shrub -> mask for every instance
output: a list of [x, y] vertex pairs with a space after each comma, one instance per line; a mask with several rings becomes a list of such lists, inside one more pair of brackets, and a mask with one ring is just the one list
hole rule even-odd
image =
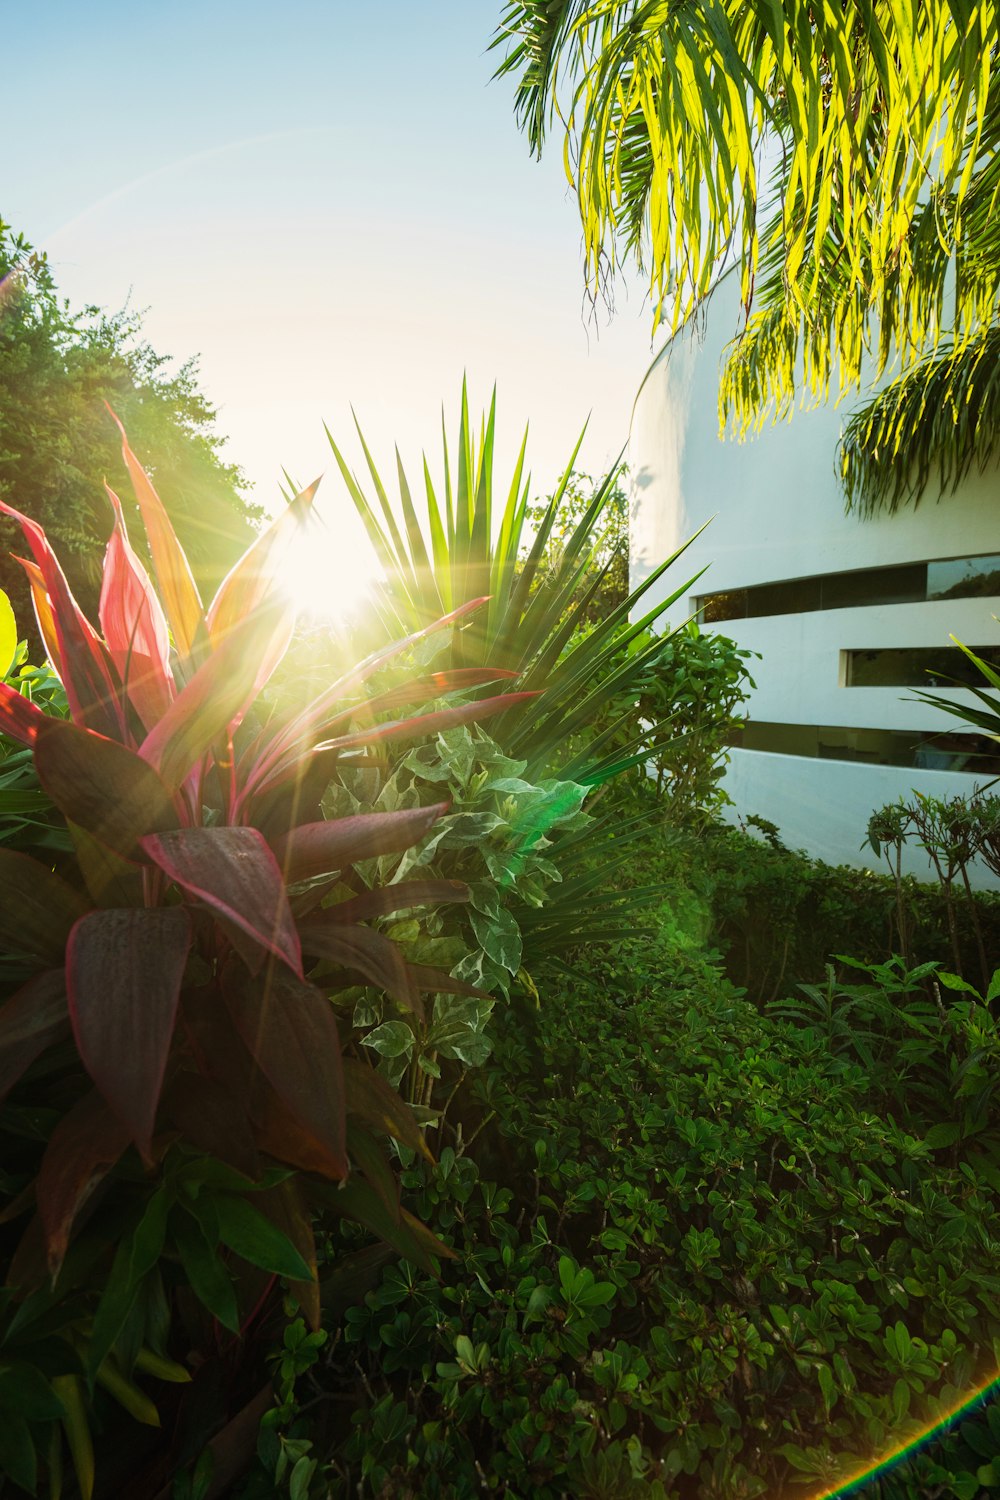
[[[497, 1018], [497, 1050], [473, 1084], [477, 1101], [453, 1106], [437, 1168], [412, 1161], [405, 1175], [411, 1204], [459, 1254], [437, 1280], [406, 1264], [386, 1269], [359, 1306], [347, 1310], [311, 1374], [314, 1407], [306, 1418], [287, 1407], [285, 1434], [310, 1443], [324, 1481], [364, 1495], [460, 1499], [484, 1493], [548, 1500], [568, 1494], [613, 1500], [630, 1495], [696, 1500], [800, 1494], [802, 1482], [832, 1484], [905, 1439], [993, 1369], [998, 1337], [994, 1244], [1000, 1225], [995, 1193], [968, 1164], [967, 1147], [946, 1144], [939, 1128], [957, 1119], [945, 1091], [912, 1130], [879, 1111], [879, 1080], [812, 1031], [761, 1015], [709, 964], [669, 945], [589, 959], [543, 985], [538, 1009], [522, 1000]], [[462, 1145], [477, 1130], [474, 1161]], [[995, 1113], [984, 1137], [997, 1145]]]

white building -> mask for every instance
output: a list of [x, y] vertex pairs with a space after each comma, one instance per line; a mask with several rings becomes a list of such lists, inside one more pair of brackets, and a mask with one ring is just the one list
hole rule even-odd
[[[637, 401], [630, 444], [633, 507], [632, 566], [635, 584], [708, 520], [709, 527], [659, 585], [661, 598], [685, 576], [709, 566], [686, 600], [687, 614], [704, 605], [703, 623], [762, 655], [751, 667], [756, 682], [741, 748], [734, 748], [724, 787], [735, 802], [730, 817], [756, 813], [778, 825], [785, 843], [832, 863], [874, 864], [872, 852], [862, 848], [870, 812], [914, 788], [941, 798], [967, 792], [1000, 774], [1000, 746], [962, 731], [960, 721], [911, 699], [915, 685], [934, 686], [925, 668], [959, 676], [965, 661], [948, 637], [991, 653], [1000, 643], [1000, 471], [969, 478], [957, 493], [865, 521], [847, 513], [834, 462], [844, 411], [829, 404], [803, 412], [743, 443], [719, 440], [717, 394], [721, 354], [738, 327], [738, 279], [729, 275], [713, 295], [702, 327], [675, 336], [650, 372]], [[909, 861], [912, 872], [926, 879], [928, 863], [918, 851]], [[941, 690], [958, 701], [974, 701], [962, 689]]]

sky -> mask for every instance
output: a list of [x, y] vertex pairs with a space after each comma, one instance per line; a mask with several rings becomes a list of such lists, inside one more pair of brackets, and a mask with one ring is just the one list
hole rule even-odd
[[380, 468], [392, 472], [394, 441], [415, 472], [424, 447], [437, 462], [442, 406], [454, 430], [464, 371], [475, 411], [498, 389], [498, 480], [509, 474], [525, 423], [531, 421], [528, 455], [538, 494], [549, 490], [590, 413], [590, 427], [577, 467], [597, 474], [627, 441], [632, 401], [651, 358], [651, 311], [638, 282], [620, 288], [615, 316], [588, 320], [584, 303], [579, 221], [557, 141], [539, 164], [514, 123], [512, 80], [490, 81], [500, 54], [487, 52], [503, 0], [386, 0], [376, 5], [334, 0], [241, 1], [49, 0], [45, 5], [4, 7], [4, 50], [18, 65], [5, 71], [5, 113], [20, 126], [7, 142], [0, 215], [49, 255], [59, 288], [74, 304], [143, 307], [145, 332], [154, 348], [182, 360], [199, 354], [202, 388], [219, 409], [218, 427], [267, 508], [277, 506], [283, 467], [304, 483], [322, 471], [328, 519], [347, 504], [323, 431], [324, 420], [354, 463], [362, 462], [350, 415], [353, 404]]

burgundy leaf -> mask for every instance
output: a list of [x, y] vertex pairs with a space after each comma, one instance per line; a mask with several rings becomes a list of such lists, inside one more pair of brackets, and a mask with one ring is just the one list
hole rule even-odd
[[66, 1253], [72, 1224], [79, 1210], [95, 1187], [122, 1155], [129, 1144], [129, 1133], [96, 1090], [91, 1090], [69, 1110], [55, 1127], [41, 1162], [36, 1188], [39, 1215], [43, 1227], [48, 1268], [52, 1277], [56, 1276]]
[[520, 692], [496, 696], [476, 702], [396, 721], [377, 725], [325, 741], [318, 749], [344, 749], [383, 741], [422, 738], [446, 728], [482, 721], [515, 705], [541, 696], [540, 692]]
[[405, 850], [421, 840], [439, 818], [447, 812], [450, 804], [444, 802], [425, 807], [394, 812], [364, 814], [301, 825], [273, 843], [274, 852], [289, 884], [346, 868], [360, 860]]
[[339, 923], [350, 923], [391, 914], [411, 907], [451, 903], [467, 903], [470, 899], [469, 887], [461, 880], [428, 880], [403, 882], [366, 891], [358, 896], [327, 908], [325, 914], [332, 921]]
[[163, 1117], [179, 1130], [185, 1139], [199, 1150], [218, 1158], [252, 1180], [258, 1178], [261, 1170], [252, 1130], [245, 1106], [247, 1100], [238, 1098], [220, 1084], [188, 1069], [177, 1073], [164, 1090], [162, 1105]]
[[343, 1061], [347, 1113], [358, 1117], [371, 1126], [423, 1155], [427, 1160], [434, 1161], [415, 1117], [402, 1098], [370, 1064], [346, 1056]]
[[275, 665], [276, 641], [283, 652], [290, 630], [287, 604], [279, 597], [264, 604], [219, 643], [187, 683], [170, 708], [142, 744], [140, 754], [157, 770], [171, 789], [179, 789], [195, 765], [228, 728], [238, 722], [260, 688], [263, 662]]
[[70, 937], [67, 954], [67, 979], [70, 1013], [80, 1055], [91, 1077], [147, 1160], [151, 1159], [150, 1143], [176, 1017], [182, 979], [191, 941], [191, 921], [185, 908], [115, 908], [88, 914], [77, 923]]
[[174, 695], [173, 679], [169, 661], [169, 636], [166, 618], [144, 568], [130, 544], [120, 501], [114, 492], [105, 486], [115, 516], [115, 524], [106, 549], [99, 606], [99, 617], [106, 644], [131, 701], [148, 730], [163, 716]]
[[218, 827], [183, 829], [142, 839], [142, 849], [188, 895], [207, 904], [214, 912], [240, 929], [262, 947], [284, 961], [301, 977], [301, 950], [278, 862], [261, 834], [254, 828]]
[[37, 956], [44, 964], [62, 965], [67, 939], [74, 922], [88, 910], [89, 903], [61, 878], [39, 861], [25, 854], [7, 849], [0, 849], [0, 943], [4, 952]]
[[331, 1003], [315, 988], [279, 965], [271, 965], [260, 979], [250, 979], [235, 966], [227, 970], [223, 989], [225, 1000], [239, 1035], [279, 1098], [305, 1130], [326, 1150], [339, 1177], [346, 1177], [348, 1169], [345, 1146], [345, 1107], [340, 1037]]
[[308, 953], [363, 975], [367, 981], [383, 990], [407, 1009], [418, 1014], [423, 1020], [423, 1009], [418, 990], [410, 975], [409, 968], [399, 948], [383, 934], [364, 927], [332, 923], [325, 912], [300, 922], [299, 928], [303, 949]]
[[170, 793], [151, 766], [128, 747], [63, 720], [48, 719], [39, 731], [35, 749], [35, 764], [42, 786], [66, 817], [126, 859], [137, 857], [137, 842], [142, 835], [176, 828], [178, 820]]
[[0, 1100], [4, 1097], [36, 1058], [53, 1042], [69, 1034], [69, 1021], [66, 996], [65, 974], [63, 969], [53, 969], [36, 976], [12, 996], [0, 1009]]
[[60, 667], [72, 715], [75, 720], [101, 733], [121, 736], [124, 732], [124, 718], [119, 701], [120, 686], [109, 663], [103, 643], [78, 606], [42, 527], [0, 500], [0, 510], [19, 523], [42, 575], [51, 606], [51, 614], [58, 642]]
[[20, 743], [30, 747], [34, 745], [40, 725], [47, 722], [47, 716], [12, 686], [0, 681], [0, 731]]

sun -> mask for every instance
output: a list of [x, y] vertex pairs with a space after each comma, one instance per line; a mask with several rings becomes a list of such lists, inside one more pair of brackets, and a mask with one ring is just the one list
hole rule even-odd
[[359, 520], [354, 516], [330, 518], [317, 505], [308, 522], [291, 544], [282, 567], [282, 587], [298, 609], [301, 617], [308, 620], [335, 623], [357, 616], [371, 600], [373, 587], [381, 574], [377, 558]]

